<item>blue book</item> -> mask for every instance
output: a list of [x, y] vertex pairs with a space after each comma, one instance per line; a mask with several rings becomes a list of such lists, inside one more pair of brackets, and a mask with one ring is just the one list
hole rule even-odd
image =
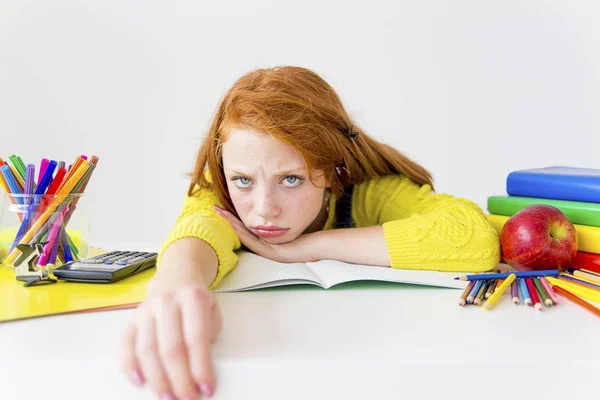
[[536, 197], [550, 199], [577, 201], [595, 203], [600, 203], [600, 169], [592, 169], [558, 166], [543, 168], [514, 171], [509, 174], [507, 180], [507, 193], [512, 196]]

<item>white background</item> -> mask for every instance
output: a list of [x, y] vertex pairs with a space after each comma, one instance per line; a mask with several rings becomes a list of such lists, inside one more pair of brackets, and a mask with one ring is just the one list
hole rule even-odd
[[[255, 68], [295, 64], [315, 70], [337, 90], [354, 118], [368, 133], [399, 148], [434, 173], [438, 191], [472, 199], [485, 208], [487, 196], [504, 193], [506, 174], [515, 169], [560, 165], [600, 168], [600, 2], [591, 1], [441, 1], [252, 1], [0, 0], [0, 157], [18, 153], [28, 162], [38, 163], [42, 156], [70, 161], [80, 154], [97, 154], [101, 161], [88, 191], [87, 203], [95, 242], [160, 244], [179, 212], [198, 145], [223, 94], [238, 77]], [[219, 298], [227, 317], [224, 334], [214, 351], [220, 383], [218, 398], [275, 398], [320, 398], [398, 398], [398, 393], [417, 398], [463, 398], [473, 393], [485, 393], [489, 399], [537, 395], [545, 387], [545, 398], [585, 398], [597, 369], [596, 322], [591, 314], [568, 303], [534, 316], [532, 310], [503, 303], [493, 313], [455, 307], [453, 291], [402, 290], [338, 291], [331, 295], [314, 291], [245, 294]], [[3, 389], [12, 398], [81, 398], [153, 398], [148, 390], [134, 391], [116, 369], [118, 337], [131, 312], [112, 312], [14, 322], [0, 328]], [[498, 377], [509, 378], [490, 390], [489, 382], [499, 382]], [[28, 345], [40, 339], [43, 352]], [[581, 346], [561, 346], [561, 339]], [[51, 374], [42, 379], [35, 371]]]
[[36, 165], [42, 157], [72, 161], [78, 154], [97, 154], [101, 161], [88, 191], [87, 206], [91, 216], [92, 240], [160, 243], [180, 210], [197, 147], [223, 94], [238, 77], [255, 68], [294, 64], [312, 69], [332, 84], [359, 125], [370, 134], [399, 148], [434, 174], [438, 191], [469, 198], [485, 209], [487, 196], [505, 193], [505, 176], [514, 169], [561, 165], [600, 168], [600, 79], [600, 50], [599, 3], [594, 1], [401, 1], [325, 2], [235, 1], [231, 2], [102, 0], [0, 1], [0, 157], [16, 153]]

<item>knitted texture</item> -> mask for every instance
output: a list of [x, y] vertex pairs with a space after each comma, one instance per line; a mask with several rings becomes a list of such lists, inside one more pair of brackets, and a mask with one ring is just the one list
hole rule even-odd
[[500, 244], [498, 234], [488, 221], [482, 210], [474, 202], [444, 194], [433, 194], [430, 185], [419, 186], [405, 177], [396, 175], [374, 180], [358, 186], [353, 204], [353, 216], [358, 226], [383, 225], [384, 233], [391, 261], [391, 266], [395, 268], [449, 271], [479, 272], [493, 269], [500, 262]]
[[185, 196], [183, 208], [173, 227], [163, 243], [157, 259], [157, 267], [160, 267], [161, 256], [166, 248], [177, 240], [188, 237], [194, 237], [204, 240], [215, 250], [219, 264], [217, 274], [210, 288], [214, 287], [223, 277], [235, 267], [238, 258], [234, 251], [240, 248], [241, 244], [237, 235], [228, 222], [218, 215], [212, 207], [214, 205], [222, 206], [213, 191], [204, 189], [194, 196]]
[[[498, 233], [488, 222], [482, 210], [474, 202], [444, 194], [434, 194], [428, 184], [420, 187], [404, 176], [394, 175], [365, 182], [355, 187], [352, 202], [352, 216], [357, 228], [382, 225], [393, 268], [448, 271], [478, 272], [492, 270], [500, 261], [500, 246]], [[238, 256], [233, 252], [241, 247], [234, 229], [211, 208], [215, 204], [220, 205], [214, 192], [206, 189], [194, 196], [186, 196], [183, 209], [173, 228], [165, 240], [159, 254], [158, 263], [160, 268], [160, 258], [165, 248], [176, 240], [186, 237], [196, 237], [206, 241], [215, 249], [219, 262], [218, 273], [210, 288], [215, 287], [224, 276], [236, 266]], [[336, 197], [331, 196], [329, 216], [324, 229], [332, 229], [335, 225], [335, 213]]]

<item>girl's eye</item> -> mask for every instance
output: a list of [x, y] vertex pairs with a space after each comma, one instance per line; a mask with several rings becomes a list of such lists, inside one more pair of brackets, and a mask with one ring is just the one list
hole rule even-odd
[[299, 186], [302, 182], [303, 178], [300, 177], [295, 175], [288, 175], [290, 176], [286, 176], [283, 181], [286, 186], [289, 187], [294, 187]]
[[251, 182], [251, 180], [245, 177], [238, 177], [240, 176], [236, 177], [231, 178], [231, 179], [238, 188], [247, 188], [250, 186]]

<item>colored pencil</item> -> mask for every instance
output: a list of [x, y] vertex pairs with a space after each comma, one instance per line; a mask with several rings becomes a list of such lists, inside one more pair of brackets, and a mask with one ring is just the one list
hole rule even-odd
[[459, 299], [459, 303], [458, 301], [459, 306], [463, 306], [466, 304], [466, 300], [468, 295], [475, 284], [475, 282], [471, 280], [463, 292], [460, 298]]
[[600, 274], [593, 272], [594, 271], [578, 270], [570, 268], [568, 271], [574, 276], [584, 278], [588, 280], [600, 283]]
[[583, 285], [581, 285], [575, 282], [564, 279], [557, 279], [548, 277], [548, 282], [553, 286], [559, 286], [570, 291], [575, 294], [579, 296], [598, 303], [600, 304], [600, 294], [597, 290], [591, 289]]
[[546, 291], [548, 295], [551, 299], [554, 305], [558, 305], [559, 304], [558, 297], [554, 292], [551, 285], [550, 284], [545, 277], [540, 277], [540, 281], [546, 290]]
[[475, 284], [471, 290], [471, 291], [467, 297], [467, 302], [468, 304], [472, 304], [483, 282], [484, 281], [475, 281]]
[[541, 303], [538, 294], [532, 281], [532, 278], [528, 277], [529, 278], [525, 278], [526, 283], [533, 305], [534, 309], [538, 310], [536, 311], [541, 311], [542, 309]]
[[565, 289], [558, 286], [553, 285], [553, 290], [558, 294], [562, 296], [576, 304], [577, 304], [591, 312], [600, 317], [600, 309], [592, 305], [586, 301], [578, 297], [574, 294]]
[[488, 299], [492, 294], [499, 280], [491, 280], [487, 288], [485, 295], [485, 299]]
[[559, 276], [559, 270], [542, 270], [540, 271], [525, 271], [517, 272], [495, 273], [474, 274], [468, 275], [461, 275], [453, 279], [458, 280], [479, 280], [500, 279], [504, 279], [508, 277], [511, 273], [515, 274], [517, 278], [521, 278], [547, 276]]
[[549, 297], [541, 283], [538, 277], [531, 278], [533, 283], [535, 287], [535, 288], [541, 297], [542, 302], [547, 306], [545, 307], [551, 307], [553, 304], [552, 300]]
[[517, 305], [520, 304], [519, 291], [518, 287], [518, 283], [516, 279], [511, 283], [511, 288], [512, 302]]
[[525, 281], [523, 277], [518, 280], [519, 282], [519, 286], [521, 294], [521, 296], [523, 299], [523, 303], [528, 306], [532, 306], [532, 301]]
[[483, 282], [473, 302], [473, 303], [478, 306], [483, 303], [482, 302], [484, 298], [486, 290], [489, 285], [490, 281], [481, 281]]
[[484, 309], [489, 310], [496, 304], [502, 295], [515, 280], [517, 276], [514, 274], [510, 274], [492, 295], [485, 303], [483, 307]]
[[600, 290], [600, 285], [592, 281], [590, 281], [586, 279], [566, 274], [560, 274], [558, 278], [561, 279], [565, 279], [575, 283], [580, 284], [594, 290]]

